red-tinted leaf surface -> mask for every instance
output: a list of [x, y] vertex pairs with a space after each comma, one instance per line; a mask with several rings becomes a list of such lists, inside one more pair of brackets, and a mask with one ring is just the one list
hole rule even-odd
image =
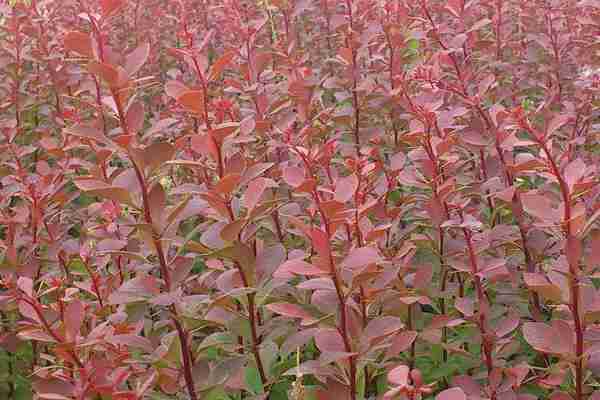
[[285, 316], [295, 318], [305, 319], [306, 318], [311, 318], [311, 315], [307, 312], [301, 307], [295, 304], [287, 303], [272, 303], [265, 306], [270, 310], [275, 313]]
[[415, 331], [405, 331], [397, 334], [393, 337], [392, 343], [387, 352], [385, 357], [392, 357], [401, 353], [405, 351], [410, 347], [419, 334]]
[[523, 334], [528, 343], [537, 350], [542, 352], [563, 355], [573, 355], [575, 348], [575, 340], [572, 328], [565, 321], [553, 321], [551, 325], [539, 322], [528, 322], [523, 325]]
[[372, 247], [363, 247], [352, 250], [343, 262], [343, 265], [347, 268], [352, 270], [367, 266], [374, 263], [381, 261], [381, 257], [376, 249]]
[[349, 176], [342, 178], [337, 182], [335, 192], [335, 200], [343, 203], [348, 201], [352, 199], [358, 187], [358, 177], [354, 174], [349, 175]]
[[299, 259], [296, 259], [287, 261], [278, 268], [274, 275], [277, 277], [287, 277], [291, 274], [298, 275], [306, 275], [310, 276], [327, 274], [327, 271], [324, 271], [311, 264]]
[[64, 39], [64, 45], [66, 50], [73, 51], [81, 55], [88, 57], [92, 57], [93, 55], [92, 41], [90, 36], [86, 33], [74, 31], [70, 31], [65, 34]]
[[83, 303], [79, 300], [75, 300], [67, 304], [65, 308], [64, 315], [65, 333], [68, 341], [73, 341], [79, 333], [82, 324], [85, 318], [85, 307]]
[[100, 0], [100, 4], [101, 6], [102, 12], [105, 17], [110, 15], [114, 13], [114, 12], [118, 10], [126, 4], [126, 1], [122, 0]]
[[346, 351], [343, 339], [339, 332], [335, 329], [319, 329], [315, 335], [315, 342], [317, 347], [320, 351], [324, 353], [329, 352], [337, 352], [342, 353]]
[[130, 76], [135, 75], [146, 62], [148, 58], [150, 51], [150, 44], [146, 42], [140, 45], [134, 50], [128, 54], [126, 58], [125, 69]]
[[392, 384], [398, 386], [404, 386], [408, 385], [409, 381], [409, 376], [410, 368], [405, 365], [400, 365], [391, 370], [388, 374], [388, 381]]
[[452, 388], [450, 389], [446, 389], [436, 396], [436, 400], [467, 400], [467, 396], [461, 388]]
[[189, 111], [202, 116], [204, 109], [203, 96], [203, 92], [199, 90], [187, 90], [180, 93], [176, 98], [177, 102]]

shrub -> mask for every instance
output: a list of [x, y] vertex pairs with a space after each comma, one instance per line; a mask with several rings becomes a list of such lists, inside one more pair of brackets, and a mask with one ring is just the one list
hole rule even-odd
[[600, 234], [599, 167], [600, 8], [596, 0], [550, 0], [260, 0], [22, 0], [2, 2], [0, 44], [0, 245], [1, 375], [7, 398], [122, 400], [153, 399], [420, 399], [459, 400], [599, 399], [600, 343]]

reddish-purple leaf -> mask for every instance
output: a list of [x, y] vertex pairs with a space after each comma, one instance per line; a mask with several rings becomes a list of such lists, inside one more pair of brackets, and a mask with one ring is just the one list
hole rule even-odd
[[392, 357], [396, 356], [410, 348], [410, 347], [417, 337], [418, 335], [416, 331], [404, 331], [395, 335], [392, 341], [391, 345], [387, 351], [386, 358]]
[[294, 188], [298, 187], [304, 183], [305, 179], [304, 171], [301, 167], [289, 166], [283, 169], [283, 178], [286, 183]]
[[393, 334], [401, 329], [404, 325], [402, 321], [399, 317], [389, 316], [383, 316], [374, 319], [369, 322], [364, 331], [363, 334], [367, 340], [371, 341], [371, 340]]
[[77, 300], [73, 300], [66, 305], [64, 313], [64, 317], [65, 333], [67, 341], [74, 341], [79, 333], [82, 324], [85, 318], [85, 306], [81, 301]]
[[141, 349], [147, 352], [152, 352], [154, 348], [153, 347], [151, 341], [144, 337], [132, 334], [120, 334], [112, 336], [107, 340], [114, 345], [124, 345], [132, 347]]
[[296, 304], [289, 303], [283, 302], [273, 303], [266, 305], [266, 308], [275, 313], [288, 317], [304, 319], [312, 319], [312, 316], [300, 306]]
[[126, 118], [127, 127], [130, 134], [136, 134], [142, 130], [144, 123], [144, 107], [143, 103], [139, 101], [136, 101], [132, 103], [127, 111]]
[[349, 255], [345, 258], [342, 264], [346, 268], [353, 270], [363, 268], [371, 264], [377, 263], [383, 260], [376, 248], [372, 247], [363, 247], [361, 248], [357, 248], [351, 251]]
[[[203, 92], [200, 90], [188, 90], [182, 92], [176, 99], [177, 102], [186, 109], [191, 112], [197, 114], [197, 116], [202, 117], [204, 111]], [[177, 92], [173, 88], [169, 88], [171, 93]]]
[[255, 208], [267, 187], [268, 187], [269, 181], [267, 178], [258, 178], [253, 180], [248, 186], [242, 198], [242, 203], [247, 209], [251, 210]]
[[409, 378], [410, 368], [405, 365], [399, 365], [391, 370], [388, 374], [388, 381], [395, 386], [399, 386], [403, 387], [409, 385]]
[[150, 52], [150, 46], [148, 42], [146, 42], [138, 46], [135, 50], [134, 50], [126, 56], [125, 69], [130, 76], [135, 75], [141, 68], [147, 60]]
[[184, 85], [184, 84], [180, 82], [175, 80], [170, 80], [172, 81], [167, 81], [165, 84], [165, 92], [168, 96], [174, 98], [172, 99], [177, 99], [181, 96], [190, 89]]
[[329, 272], [324, 271], [317, 267], [311, 264], [300, 259], [293, 259], [287, 261], [280, 266], [274, 274], [275, 277], [284, 278], [288, 278], [294, 275], [308, 275], [306, 276], [325, 275]]
[[111, 186], [103, 182], [89, 179], [74, 180], [74, 183], [79, 189], [91, 195], [97, 196], [115, 201], [120, 203], [133, 204], [128, 191], [123, 188]]
[[547, 221], [551, 223], [555, 223], [560, 220], [560, 215], [557, 209], [553, 205], [550, 199], [546, 196], [533, 192], [529, 192], [521, 194], [521, 200], [525, 211], [531, 215], [543, 221]]
[[317, 331], [315, 335], [315, 342], [318, 349], [323, 353], [328, 352], [337, 352], [342, 353], [346, 351], [344, 341], [342, 337], [339, 332], [335, 329], [328, 329], [322, 328]]
[[575, 339], [574, 332], [571, 326], [563, 321], [555, 320], [550, 325], [540, 322], [529, 322], [524, 324], [522, 329], [525, 340], [535, 349], [541, 352], [562, 355], [566, 356], [575, 354]]
[[103, 16], [105, 17], [109, 16], [115, 12], [119, 9], [124, 6], [125, 2], [124, 0], [100, 0], [100, 3]]
[[334, 199], [339, 202], [344, 203], [352, 199], [357, 191], [359, 182], [358, 178], [355, 174], [351, 174], [346, 177], [341, 178], [337, 181], [335, 190]]
[[460, 388], [456, 387], [457, 388], [453, 388], [447, 389], [438, 394], [435, 398], [435, 400], [467, 400], [467, 397], [464, 391]]
[[70, 31], [65, 34], [64, 39], [64, 46], [66, 50], [73, 51], [81, 55], [88, 57], [92, 57], [93, 55], [92, 41], [90, 35], [86, 33], [75, 31]]

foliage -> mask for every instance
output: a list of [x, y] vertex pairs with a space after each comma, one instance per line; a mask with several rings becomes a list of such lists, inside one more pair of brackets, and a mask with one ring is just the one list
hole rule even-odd
[[415, 399], [460, 400], [599, 399], [600, 343], [600, 203], [599, 168], [600, 6], [595, 0], [64, 0], [4, 1], [0, 5], [0, 360], [1, 394], [7, 397], [64, 400], [233, 399]]

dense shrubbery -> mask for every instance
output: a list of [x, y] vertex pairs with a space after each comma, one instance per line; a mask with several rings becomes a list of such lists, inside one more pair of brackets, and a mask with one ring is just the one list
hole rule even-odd
[[599, 173], [600, 3], [596, 0], [176, 0], [19, 0], [0, 5], [0, 277], [0, 397], [11, 398], [118, 400], [149, 399], [349, 399], [530, 400], [599, 399], [600, 347], [600, 200]]

